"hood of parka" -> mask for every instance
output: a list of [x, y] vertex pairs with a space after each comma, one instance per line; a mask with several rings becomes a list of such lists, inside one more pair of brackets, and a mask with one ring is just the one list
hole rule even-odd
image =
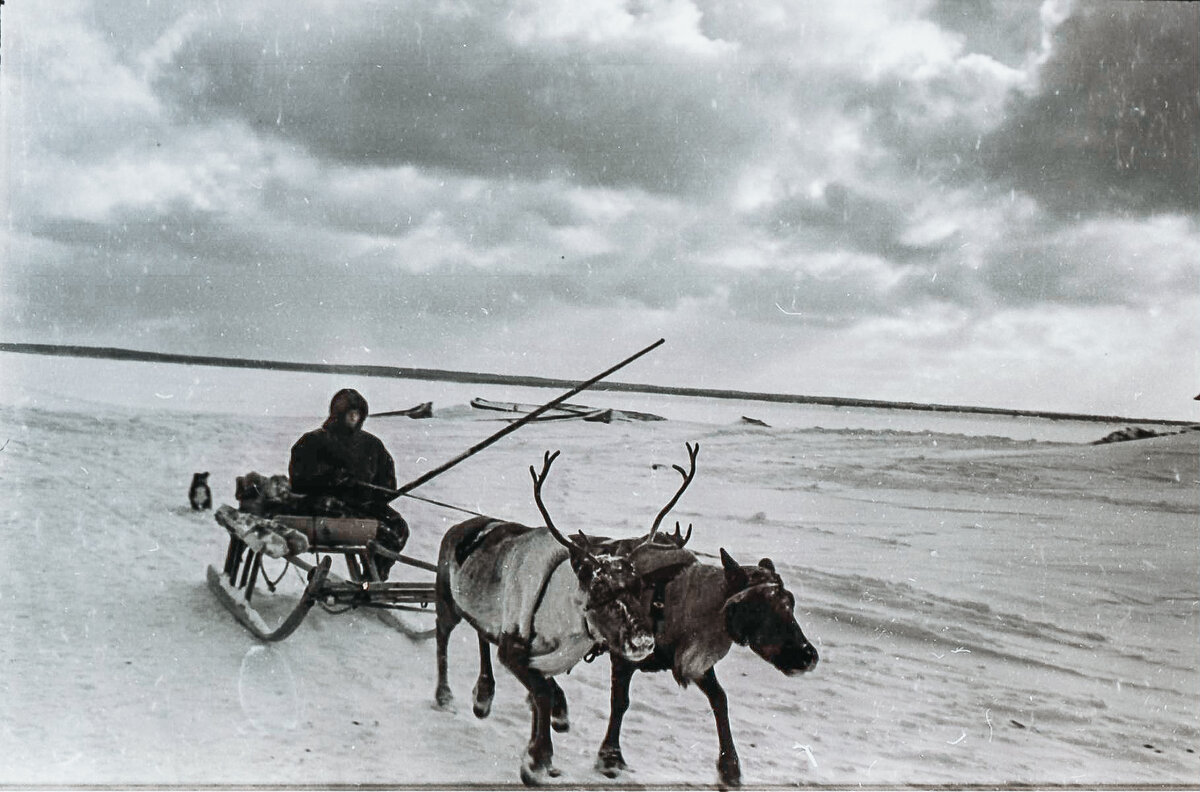
[[[368, 402], [357, 390], [347, 388], [338, 391], [331, 400], [329, 410], [329, 415], [324, 424], [325, 428], [336, 432], [350, 432], [360, 430], [369, 413]], [[346, 414], [353, 410], [358, 410], [361, 415], [360, 421], [352, 428], [345, 425], [343, 420]]]

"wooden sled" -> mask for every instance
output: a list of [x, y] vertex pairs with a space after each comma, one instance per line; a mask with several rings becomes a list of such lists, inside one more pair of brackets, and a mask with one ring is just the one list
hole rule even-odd
[[[599, 409], [584, 413], [570, 413], [548, 414], [532, 419], [533, 422], [540, 422], [566, 420], [581, 420], [587, 422], [611, 423], [614, 419], [614, 410], [610, 409]], [[501, 419], [511, 423], [526, 420], [525, 416]]]
[[[587, 421], [609, 423], [613, 421], [660, 421], [665, 420], [662, 416], [641, 412], [608, 408], [595, 408], [577, 404], [571, 404], [563, 402], [537, 420], [581, 419]], [[495, 401], [477, 397], [470, 401], [471, 406], [476, 409], [523, 414], [524, 415], [538, 409], [539, 405]]]
[[[397, 615], [398, 610], [434, 615], [434, 582], [382, 581], [373, 558], [379, 554], [396, 560], [393, 572], [400, 570], [400, 564], [436, 573], [435, 565], [381, 547], [374, 541], [380, 524], [375, 519], [277, 515], [266, 517], [221, 505], [213, 516], [229, 533], [229, 544], [223, 568], [207, 567], [208, 587], [242, 625], [262, 641], [279, 641], [293, 633], [314, 605], [320, 604], [327, 612], [339, 613], [358, 608], [371, 608], [383, 622], [416, 640], [432, 637], [435, 628], [415, 628]], [[288, 568], [272, 582], [263, 571], [263, 556], [280, 559], [307, 573], [307, 584], [289, 611], [273, 627], [253, 603], [261, 582], [273, 594]], [[348, 577], [342, 578], [330, 571], [335, 556], [342, 557]]]

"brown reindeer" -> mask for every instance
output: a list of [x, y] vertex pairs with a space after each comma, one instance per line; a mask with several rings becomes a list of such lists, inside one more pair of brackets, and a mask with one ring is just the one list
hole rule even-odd
[[454, 700], [446, 678], [448, 638], [459, 621], [465, 619], [478, 633], [481, 669], [473, 696], [473, 709], [478, 718], [488, 715], [494, 690], [489, 644], [496, 644], [500, 660], [529, 691], [532, 714], [531, 738], [521, 764], [520, 777], [529, 786], [559, 774], [552, 762], [551, 726], [560, 731], [566, 728], [565, 698], [552, 677], [567, 671], [587, 656], [605, 650], [635, 662], [648, 656], [654, 647], [650, 623], [639, 605], [642, 583], [628, 557], [631, 550], [613, 551], [594, 547], [586, 537], [567, 538], [554, 526], [540, 492], [557, 453], [546, 453], [540, 474], [530, 467], [536, 502], [547, 525], [542, 529], [478, 516], [450, 528], [441, 542], [436, 582], [437, 706], [448, 709]]
[[673, 535], [657, 533], [658, 526], [694, 478], [698, 446], [689, 445], [690, 469], [674, 466], [684, 479], [681, 489], [656, 518], [649, 537], [653, 543], [635, 539], [608, 541], [593, 539], [611, 552], [628, 553], [647, 584], [640, 603], [654, 624], [655, 646], [653, 653], [642, 660], [611, 656], [611, 708], [608, 728], [598, 753], [596, 769], [613, 779], [626, 769], [619, 742], [621, 723], [629, 705], [629, 688], [634, 673], [670, 670], [681, 688], [693, 683], [707, 696], [716, 721], [719, 749], [717, 768], [722, 785], [740, 785], [740, 763], [730, 729], [727, 697], [715, 674], [715, 666], [736, 643], [749, 648], [789, 677], [814, 669], [819, 655], [794, 619], [794, 598], [784, 585], [771, 560], [765, 557], [753, 566], [740, 566], [724, 549], [720, 550], [721, 567], [700, 563], [684, 547], [693, 532], [691, 524], [682, 536], [678, 522]]
[[644, 597], [643, 607], [660, 613], [655, 618], [655, 651], [641, 660], [611, 656], [611, 705], [609, 726], [598, 753], [596, 768], [607, 776], [616, 777], [626, 768], [619, 742], [622, 721], [629, 704], [629, 686], [635, 671], [670, 671], [681, 688], [694, 682], [708, 699], [716, 721], [719, 749], [717, 767], [721, 783], [730, 786], [740, 785], [740, 764], [730, 729], [727, 697], [715, 674], [715, 666], [735, 643], [748, 647], [789, 677], [814, 669], [819, 659], [816, 649], [808, 642], [794, 617], [794, 598], [784, 585], [769, 557], [752, 566], [741, 566], [722, 547], [720, 567], [699, 563], [687, 566], [663, 586], [659, 603]]

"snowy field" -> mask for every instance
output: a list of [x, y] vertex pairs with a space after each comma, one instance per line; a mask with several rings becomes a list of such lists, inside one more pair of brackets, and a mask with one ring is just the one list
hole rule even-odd
[[[1098, 446], [1087, 444], [1121, 425], [1020, 421], [919, 413], [855, 412], [591, 393], [577, 402], [659, 412], [668, 422], [596, 424], [563, 421], [525, 427], [413, 493], [490, 515], [538, 523], [527, 470], [548, 449], [563, 450], [544, 491], [559, 527], [615, 536], [642, 534], [678, 484], [668, 465], [686, 461], [685, 442], [700, 442], [699, 473], [672, 516], [695, 526], [692, 548], [711, 555], [723, 546], [745, 564], [769, 555], [797, 598], [796, 617], [822, 656], [815, 672], [788, 679], [739, 646], [719, 666], [747, 786], [960, 784], [1195, 785], [1200, 775], [1200, 544], [1197, 540], [1200, 432]], [[317, 608], [284, 643], [261, 645], [223, 610], [205, 585], [205, 567], [222, 561], [227, 537], [210, 515], [190, 512], [185, 495], [193, 471], [210, 471], [215, 502], [233, 503], [233, 477], [249, 471], [283, 473], [293, 439], [318, 424], [336, 387], [358, 386], [377, 412], [435, 400], [433, 419], [377, 418], [367, 422], [396, 456], [400, 481], [411, 480], [504, 425], [465, 404], [470, 395], [544, 402], [555, 393], [434, 384], [63, 361], [37, 364], [8, 356], [0, 394], [0, 513], [7, 544], [0, 584], [0, 785], [513, 785], [530, 723], [522, 687], [500, 667], [492, 717], [477, 721], [467, 705], [476, 669], [475, 639], [464, 625], [453, 636], [450, 661], [458, 713], [434, 711], [434, 642], [410, 640], [367, 613], [329, 614]], [[603, 658], [560, 679], [571, 706], [572, 731], [554, 736], [560, 785], [715, 785], [716, 737], [706, 700], [696, 689], [680, 690], [666, 674], [636, 676], [622, 741], [631, 772], [612, 783], [591, 768], [607, 719], [607, 662]], [[404, 498], [397, 503], [414, 529], [408, 553], [432, 561], [442, 532], [466, 514]], [[286, 604], [297, 574], [289, 570], [277, 598]], [[770, 428], [744, 424], [742, 414], [768, 421]]]

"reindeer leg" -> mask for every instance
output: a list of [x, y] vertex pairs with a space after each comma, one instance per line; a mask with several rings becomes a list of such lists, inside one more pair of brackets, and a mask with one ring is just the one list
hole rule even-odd
[[562, 733], [569, 731], [570, 726], [569, 721], [568, 708], [564, 692], [553, 678], [549, 678], [548, 681], [552, 688], [553, 694], [551, 714], [551, 726], [554, 731]]
[[553, 704], [553, 689], [547, 677], [529, 667], [528, 649], [511, 637], [501, 639], [498, 655], [501, 662], [528, 690], [531, 700], [531, 738], [522, 762], [520, 777], [527, 786], [538, 786], [550, 777], [556, 777], [562, 773], [552, 765], [553, 751], [550, 726], [550, 714]]
[[717, 766], [722, 784], [729, 786], [740, 786], [741, 782], [740, 763], [733, 740], [729, 722], [726, 694], [716, 677], [714, 668], [710, 668], [697, 682], [697, 686], [706, 694], [715, 717], [719, 744], [719, 755]]
[[453, 695], [447, 680], [447, 657], [449, 636], [461, 619], [454, 606], [449, 593], [442, 584], [441, 575], [437, 582], [436, 615], [436, 651], [438, 680], [435, 696], [435, 708], [447, 711], [453, 711]]
[[495, 684], [489, 643], [481, 633], [479, 639], [480, 663], [480, 672], [473, 693], [473, 712], [477, 718], [485, 718], [489, 715], [495, 691]]
[[610, 778], [615, 778], [628, 768], [623, 758], [619, 742], [622, 723], [630, 702], [629, 689], [636, 667], [628, 661], [611, 655], [610, 717], [607, 731], [598, 753], [595, 769]]

